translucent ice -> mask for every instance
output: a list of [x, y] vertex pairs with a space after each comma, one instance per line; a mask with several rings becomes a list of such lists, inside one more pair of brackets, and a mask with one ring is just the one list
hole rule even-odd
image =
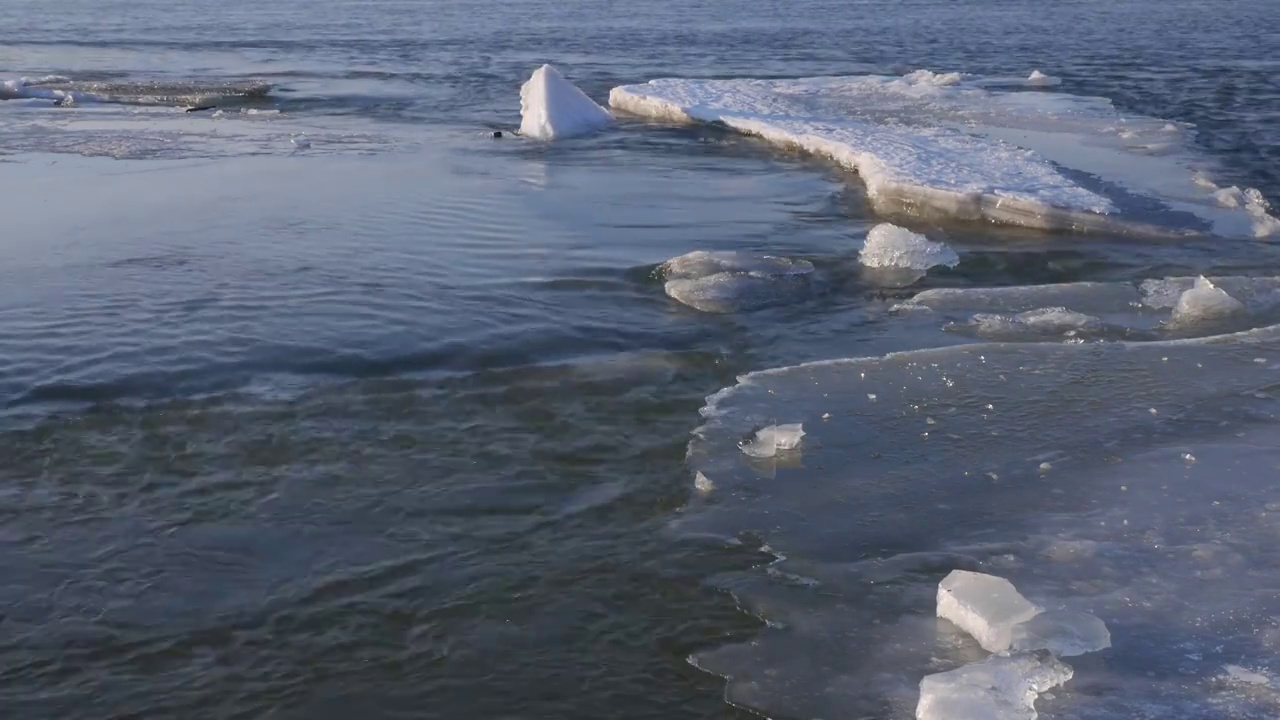
[[970, 323], [973, 330], [983, 337], [995, 339], [1019, 339], [1028, 335], [1052, 335], [1059, 336], [1099, 329], [1104, 325], [1099, 318], [1070, 310], [1064, 307], [1035, 309], [1010, 316], [1006, 315], [981, 313], [974, 315]]
[[860, 262], [865, 266], [877, 268], [897, 268], [913, 270], [925, 270], [937, 266], [955, 267], [959, 262], [959, 256], [946, 244], [929, 241], [925, 236], [888, 223], [882, 223], [871, 229], [859, 256]]
[[1202, 276], [1197, 278], [1193, 287], [1181, 294], [1173, 310], [1171, 322], [1176, 325], [1188, 325], [1205, 322], [1219, 321], [1244, 314], [1246, 309], [1243, 303], [1233, 297], [1206, 278]]
[[519, 133], [527, 137], [548, 140], [584, 134], [598, 130], [612, 123], [612, 115], [593, 101], [578, 88], [563, 77], [555, 67], [545, 64], [532, 73], [531, 78], [521, 86], [521, 110], [522, 120]]
[[753, 439], [741, 445], [742, 452], [752, 457], [761, 458], [774, 457], [779, 451], [793, 450], [799, 446], [805, 433], [800, 422], [792, 424], [773, 425], [762, 428], [756, 432]]
[[1073, 669], [1047, 654], [1018, 654], [1010, 656], [993, 656], [948, 672], [926, 676], [920, 683], [920, 696], [916, 711], [916, 720], [1034, 720], [1039, 716], [1033, 704], [1041, 694], [1072, 679]]
[[1061, 657], [1071, 657], [1111, 647], [1110, 634], [1104, 622], [1091, 614], [1080, 612], [1055, 610], [1043, 612], [1013, 628], [1011, 649], [1015, 651], [1047, 650]]
[[801, 298], [811, 291], [810, 276], [815, 267], [807, 261], [738, 252], [718, 252], [696, 251], [666, 261], [658, 270], [666, 280], [664, 287], [667, 296], [704, 312], [727, 313], [752, 310], [793, 301]]
[[955, 569], [938, 585], [937, 600], [937, 615], [951, 622], [975, 638], [984, 649], [990, 652], [999, 652], [1009, 649], [1014, 627], [1040, 613], [1041, 609], [1021, 595], [1008, 580], [985, 574]]

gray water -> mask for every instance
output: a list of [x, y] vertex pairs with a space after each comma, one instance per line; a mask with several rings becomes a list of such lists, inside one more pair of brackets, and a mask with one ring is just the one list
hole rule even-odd
[[[890, 716], [901, 688], [919, 681], [915, 661], [876, 650], [884, 635], [862, 619], [929, 614], [918, 590], [941, 576], [931, 563], [893, 610], [877, 595], [864, 605], [776, 596], [778, 617], [839, 618], [840, 649], [791, 640], [753, 646], [771, 603], [727, 578], [774, 561], [760, 546], [775, 532], [811, 562], [952, 550], [972, 529], [929, 514], [892, 532], [840, 528], [820, 498], [778, 498], [777, 506], [808, 511], [804, 525], [757, 523], [751, 505], [692, 525], [739, 543], [692, 538], [671, 525], [693, 512], [689, 433], [700, 425], [704, 397], [734, 383], [737, 374], [811, 360], [863, 356], [968, 340], [901, 320], [889, 306], [921, 288], [1123, 280], [1201, 273], [1267, 275], [1278, 265], [1268, 242], [1202, 238], [1185, 242], [1086, 237], [971, 225], [920, 228], [943, 233], [964, 259], [956, 270], [933, 274], [911, 289], [878, 288], [854, 271], [849, 260], [876, 219], [855, 175], [717, 129], [623, 121], [616, 131], [548, 145], [489, 135], [519, 124], [518, 86], [540, 62], [552, 61], [602, 102], [611, 86], [659, 77], [796, 77], [922, 69], [1023, 76], [1033, 67], [1063, 78], [1059, 91], [1110, 98], [1125, 112], [1195, 124], [1194, 150], [1218, 165], [1218, 182], [1256, 188], [1280, 200], [1280, 5], [1253, 1], [1227, 7], [1208, 2], [8, 2], [0, 6], [0, 79], [60, 74], [87, 89], [148, 88], [178, 102], [216, 95], [222, 113], [178, 113], [170, 105], [58, 108], [0, 101], [0, 709], [7, 718], [747, 717], [725, 700], [725, 681], [698, 666], [752, 680], [730, 686], [729, 700], [775, 717]], [[696, 249], [766, 252], [809, 259], [832, 279], [827, 292], [795, 305], [735, 315], [703, 315], [664, 296], [653, 269], [665, 259]], [[1117, 399], [1179, 398], [1173, 380], [1125, 395], [1123, 379], [1146, 365], [1107, 362], [1109, 355], [1072, 364], [1099, 414], [1058, 417], [1044, 389], [1003, 390], [1029, 443], [1087, 444], [1097, 417], [1116, 417], [1135, 449], [1219, 433], [1195, 422], [1149, 432], [1116, 408]], [[1017, 493], [983, 489], [989, 530], [1035, 524], [1038, 513], [1083, 513], [1099, 501], [1029, 504]], [[1126, 674], [1181, 640], [1135, 631], [1147, 651], [1108, 660]], [[853, 513], [894, 518], [915, 500], [884, 493], [853, 503]], [[909, 478], [933, 474], [956, 457], [903, 450]], [[901, 661], [900, 678], [889, 685], [863, 683], [853, 665]], [[1254, 589], [1275, 587], [1264, 562], [1240, 550]], [[1268, 483], [1243, 482], [1240, 504], [1269, 508]], [[211, 93], [264, 80], [273, 90], [262, 98]], [[1205, 717], [1202, 705], [1170, 703], [1162, 717]], [[1212, 386], [1198, 403], [1270, 383]], [[918, 429], [875, 436], [883, 447], [904, 447]], [[1095, 698], [1130, 687], [1080, 677]], [[1151, 672], [1197, 678], [1204, 668], [1152, 665]], [[1232, 706], [1237, 717], [1262, 717], [1268, 701]], [[970, 547], [964, 560], [1017, 571]], [[795, 413], [817, 413], [808, 395], [798, 396]], [[293, 133], [307, 133], [312, 147], [294, 150]], [[1234, 405], [1212, 416], [1235, 423]]]

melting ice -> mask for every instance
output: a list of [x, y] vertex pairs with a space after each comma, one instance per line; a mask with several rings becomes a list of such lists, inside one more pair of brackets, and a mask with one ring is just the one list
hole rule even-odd
[[733, 251], [695, 251], [670, 259], [658, 268], [658, 272], [665, 280], [664, 288], [667, 295], [684, 304], [704, 312], [727, 313], [747, 311], [797, 301], [808, 295], [812, 290], [813, 264], [803, 260]]

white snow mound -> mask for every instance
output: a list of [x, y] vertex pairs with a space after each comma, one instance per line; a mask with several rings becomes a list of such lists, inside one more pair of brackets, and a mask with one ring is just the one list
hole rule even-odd
[[1045, 74], [1038, 70], [1033, 70], [1025, 81], [1027, 85], [1033, 87], [1050, 87], [1059, 85], [1062, 81], [1055, 77]]
[[937, 616], [951, 622], [972, 636], [987, 652], [1001, 652], [1010, 648], [1014, 627], [1040, 613], [1041, 609], [1022, 596], [1008, 580], [990, 575], [956, 569], [940, 582], [937, 594]]
[[877, 268], [896, 268], [916, 270], [925, 270], [937, 266], [955, 267], [959, 262], [959, 256], [946, 244], [929, 241], [925, 236], [888, 223], [883, 223], [876, 226], [869, 232], [865, 243], [859, 255], [860, 262], [865, 266]]
[[521, 87], [521, 120], [520, 132], [523, 136], [545, 140], [564, 138], [593, 132], [609, 125], [614, 120], [608, 111], [593, 101], [577, 87], [564, 78], [556, 68], [547, 63], [532, 73], [531, 77]]

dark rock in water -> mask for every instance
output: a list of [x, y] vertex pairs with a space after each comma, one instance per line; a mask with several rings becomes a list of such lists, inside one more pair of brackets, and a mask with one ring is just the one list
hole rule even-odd
[[217, 105], [206, 105], [204, 106], [200, 106], [187, 108], [184, 112], [190, 113], [199, 112], [209, 110], [216, 109]]
[[492, 136], [494, 138], [501, 138], [504, 136], [502, 131], [493, 131]]

